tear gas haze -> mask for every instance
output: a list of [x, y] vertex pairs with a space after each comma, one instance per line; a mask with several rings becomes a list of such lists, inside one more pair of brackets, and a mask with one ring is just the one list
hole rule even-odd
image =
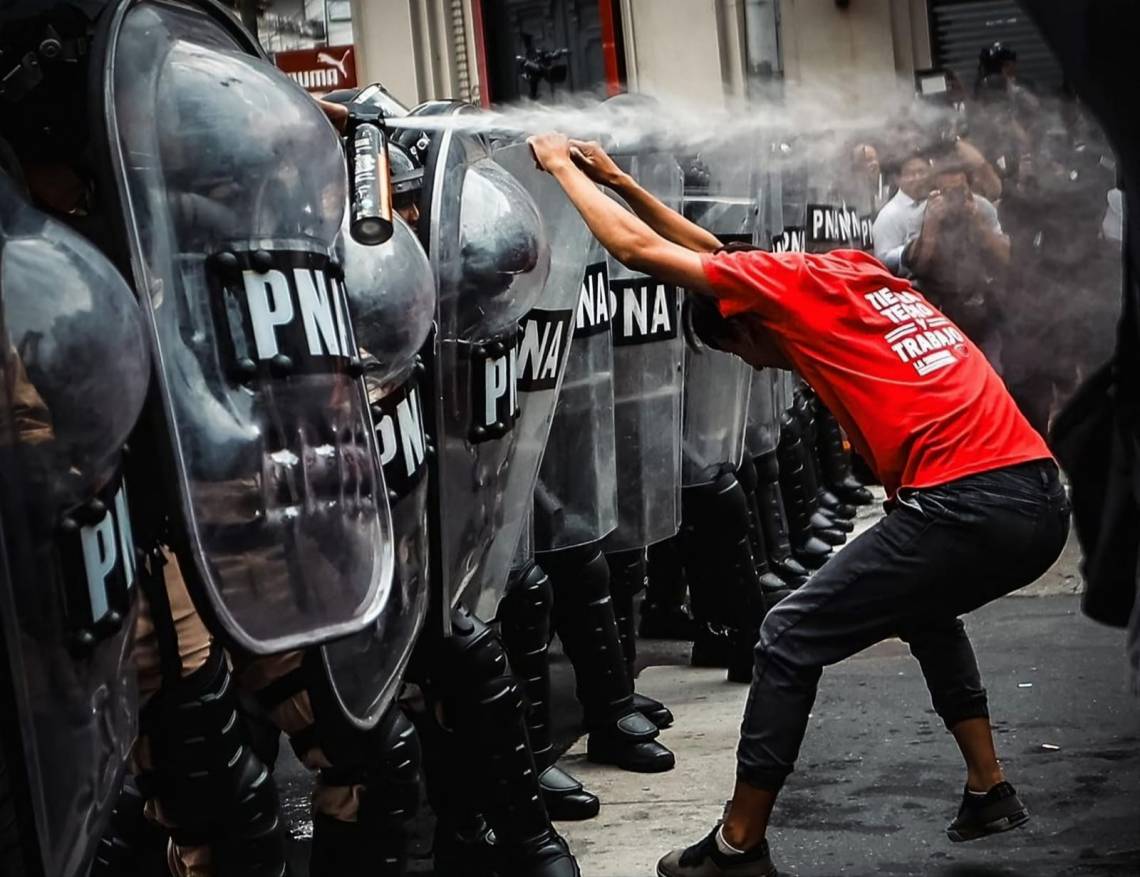
[[[896, 193], [904, 164], [912, 176], [910, 187], [920, 211], [909, 237], [930, 236], [943, 256], [926, 272], [895, 265], [978, 342], [1037, 428], [1044, 430], [1059, 405], [1112, 353], [1121, 298], [1120, 235], [1123, 196], [1115, 187], [1115, 160], [1098, 126], [1076, 101], [1066, 95], [1037, 93], [1022, 84], [984, 82], [971, 97], [962, 89], [932, 99], [917, 97], [911, 81], [849, 78], [802, 87], [785, 82], [746, 102], [728, 100], [721, 106], [700, 105], [663, 95], [626, 94], [607, 100], [573, 95], [552, 103], [524, 103], [479, 113], [389, 119], [389, 126], [430, 131], [456, 129], [515, 138], [555, 130], [577, 139], [596, 139], [613, 153], [664, 152], [675, 155], [687, 181], [733, 178], [743, 191], [717, 190], [720, 197], [756, 198], [765, 228], [763, 245], [779, 248], [804, 246], [818, 250], [852, 245], [886, 255], [871, 236], [876, 217]], [[934, 231], [925, 221], [926, 197], [956, 180], [967, 189], [956, 195], [994, 218], [993, 232], [1009, 239], [1008, 259], [992, 265], [981, 259], [976, 228], [955, 212]], [[846, 232], [831, 242], [813, 241], [807, 213], [819, 222], [822, 207], [832, 212]]]

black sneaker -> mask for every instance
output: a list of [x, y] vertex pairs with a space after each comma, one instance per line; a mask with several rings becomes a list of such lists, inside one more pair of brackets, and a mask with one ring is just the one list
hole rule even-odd
[[975, 795], [966, 790], [957, 816], [947, 829], [947, 835], [952, 842], [963, 842], [1014, 829], [1026, 823], [1031, 815], [1009, 782], [1001, 782], [988, 791], [984, 796]]
[[776, 877], [777, 872], [771, 861], [768, 842], [763, 840], [757, 847], [738, 855], [726, 855], [720, 852], [715, 838], [720, 826], [719, 821], [710, 834], [696, 844], [685, 849], [671, 852], [660, 860], [657, 867], [657, 877]]

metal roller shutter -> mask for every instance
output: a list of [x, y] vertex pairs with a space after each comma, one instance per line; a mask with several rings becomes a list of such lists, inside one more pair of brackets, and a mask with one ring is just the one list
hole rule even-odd
[[1043, 41], [1036, 27], [1015, 0], [930, 0], [930, 17], [934, 55], [937, 66], [954, 70], [968, 91], [974, 88], [980, 49], [1000, 40], [1018, 51], [1018, 75], [1033, 83], [1038, 92], [1047, 93], [1058, 90], [1062, 81], [1062, 74], [1051, 51]]
[[468, 38], [465, 5], [465, 0], [450, 0], [450, 13], [452, 44], [455, 72], [456, 93], [459, 98], [466, 101], [472, 101], [471, 73], [468, 55]]

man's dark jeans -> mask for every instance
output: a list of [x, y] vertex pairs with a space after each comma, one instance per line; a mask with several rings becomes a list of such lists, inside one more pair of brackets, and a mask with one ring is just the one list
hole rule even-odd
[[973, 650], [959, 616], [1035, 581], [1061, 553], [1068, 534], [1069, 505], [1053, 462], [1041, 461], [987, 472], [928, 489], [900, 492], [897, 505], [885, 518], [842, 550], [804, 585], [770, 611], [760, 629], [753, 680], [743, 722], [738, 754], [738, 778], [756, 788], [778, 790], [794, 767], [823, 669], [893, 635], [905, 640], [920, 664], [936, 710], [948, 728], [965, 719], [989, 716], [987, 702]]

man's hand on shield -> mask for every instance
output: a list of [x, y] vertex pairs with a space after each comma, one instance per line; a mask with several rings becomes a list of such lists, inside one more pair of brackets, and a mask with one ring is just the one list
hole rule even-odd
[[530, 146], [538, 168], [552, 174], [573, 164], [570, 152], [570, 142], [565, 135], [555, 132], [551, 132], [528, 137], [527, 142]]
[[581, 170], [595, 183], [610, 188], [615, 188], [621, 184], [625, 175], [621, 169], [605, 151], [599, 143], [592, 141], [570, 140], [570, 154], [576, 166]]

